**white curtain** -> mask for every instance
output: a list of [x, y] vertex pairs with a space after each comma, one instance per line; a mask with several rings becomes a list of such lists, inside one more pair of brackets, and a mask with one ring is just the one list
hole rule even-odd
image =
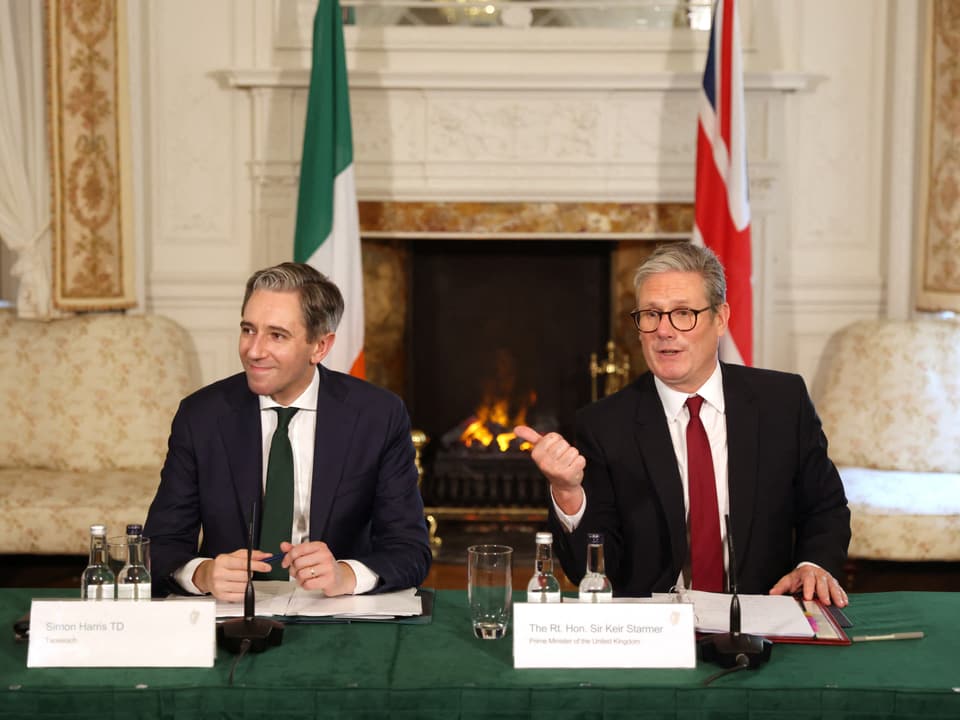
[[0, 239], [14, 253], [15, 261], [11, 273], [19, 282], [16, 302], [18, 316], [29, 318], [50, 318], [55, 314], [51, 306], [51, 228], [49, 158], [46, 118], [43, 41], [43, 3], [18, 0], [0, 0]]

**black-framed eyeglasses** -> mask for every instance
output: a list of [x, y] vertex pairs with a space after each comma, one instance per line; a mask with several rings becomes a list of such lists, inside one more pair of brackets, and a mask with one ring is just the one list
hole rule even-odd
[[672, 327], [681, 332], [689, 332], [695, 328], [699, 314], [713, 309], [713, 306], [708, 306], [701, 309], [682, 308], [676, 308], [670, 311], [662, 311], [654, 309], [636, 309], [629, 313], [637, 328], [640, 332], [649, 333], [656, 331], [660, 325], [662, 316], [667, 316]]

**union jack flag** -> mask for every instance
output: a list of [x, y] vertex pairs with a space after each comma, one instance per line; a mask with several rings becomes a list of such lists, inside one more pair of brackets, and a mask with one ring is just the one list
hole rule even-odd
[[712, 248], [726, 269], [728, 301], [731, 309], [728, 333], [721, 339], [720, 356], [723, 361], [751, 365], [753, 358], [750, 213], [748, 192], [742, 56], [735, 0], [716, 0], [702, 90], [698, 124], [696, 176], [694, 242]]

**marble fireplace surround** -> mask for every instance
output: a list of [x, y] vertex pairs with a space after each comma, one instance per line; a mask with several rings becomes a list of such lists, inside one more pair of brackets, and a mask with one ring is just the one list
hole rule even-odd
[[[686, 239], [691, 232], [699, 74], [654, 72], [628, 78], [597, 73], [588, 83], [577, 77], [560, 82], [546, 75], [495, 78], [497, 88], [476, 86], [459, 77], [400, 78], [359, 72], [351, 73], [351, 102], [357, 187], [366, 272], [367, 364], [371, 380], [401, 391], [403, 372], [396, 352], [404, 340], [397, 313], [387, 320], [389, 304], [406, 296], [405, 243], [411, 239], [541, 239], [546, 242], [593, 238], [614, 242], [614, 297], [621, 297], [643, 249], [657, 239]], [[254, 266], [286, 260], [293, 232], [308, 74], [302, 70], [232, 70], [223, 74], [227, 85], [248, 95], [251, 109], [250, 144], [245, 150], [252, 194]], [[747, 108], [754, 120], [749, 140], [754, 276], [755, 363], [769, 366], [784, 332], [773, 311], [775, 264], [790, 238], [781, 196], [784, 97], [806, 86], [806, 77], [757, 73], [747, 78]]]
[[[409, 286], [410, 240], [535, 240], [560, 244], [566, 240], [602, 240], [611, 244], [611, 316], [632, 309], [632, 272], [657, 240], [688, 238], [692, 228], [697, 114], [702, 70], [664, 69], [661, 60], [683, 58], [699, 66], [702, 48], [657, 48], [638, 53], [635, 35], [577, 33], [574, 45], [533, 33], [492, 49], [490, 34], [459, 36], [446, 44], [398, 43], [392, 36], [365, 41], [346, 32], [356, 180], [364, 255], [367, 366], [369, 379], [403, 394], [406, 308]], [[309, 73], [305, 67], [287, 67], [224, 70], [220, 80], [250, 102], [249, 145], [244, 150], [251, 188], [255, 266], [286, 260], [295, 222], [297, 188]], [[755, 362], [768, 365], [783, 332], [772, 308], [775, 261], [790, 238], [781, 195], [785, 97], [809, 86], [807, 75], [764, 71], [746, 76], [754, 270]], [[611, 322], [611, 338], [634, 351], [633, 368], [642, 368], [635, 337], [622, 337], [623, 324]], [[294, 38], [283, 62], [303, 63], [308, 41]]]
[[[634, 305], [632, 274], [658, 241], [688, 239], [692, 230], [697, 116], [701, 86], [702, 47], [666, 44], [639, 53], [636, 35], [603, 32], [556, 39], [556, 34], [524, 33], [522, 43], [512, 36], [493, 48], [491, 35], [461, 35], [439, 44], [346, 35], [355, 167], [363, 251], [367, 378], [410, 400], [411, 309], [413, 257], [421, 241], [494, 243], [520, 240], [559, 245], [571, 241], [604, 241], [610, 249], [610, 338], [629, 354], [634, 375], [644, 369], [636, 333], [623, 318]], [[309, 73], [302, 66], [230, 70], [223, 74], [225, 85], [249, 95], [251, 143], [245, 152], [252, 189], [253, 236], [258, 239], [254, 261], [263, 265], [287, 259], [295, 221], [296, 195]], [[748, 138], [753, 243], [756, 356], [762, 365], [776, 342], [772, 299], [775, 257], [789, 236], [780, 191], [783, 168], [785, 97], [808, 86], [806, 75], [767, 72], [748, 74], [746, 105], [753, 129]], [[303, 38], [289, 41], [291, 48], [304, 48]]]
[[411, 239], [451, 242], [466, 240], [496, 242], [519, 240], [558, 244], [573, 240], [595, 240], [610, 243], [610, 337], [624, 351], [628, 351], [635, 373], [644, 367], [636, 337], [622, 318], [634, 306], [632, 278], [634, 270], [659, 240], [687, 239], [692, 227], [692, 205], [688, 203], [520, 202], [424, 202], [360, 201], [359, 206], [363, 250], [364, 292], [366, 320], [365, 352], [369, 379], [403, 396], [410, 384], [406, 364], [412, 314], [408, 305], [411, 287]]

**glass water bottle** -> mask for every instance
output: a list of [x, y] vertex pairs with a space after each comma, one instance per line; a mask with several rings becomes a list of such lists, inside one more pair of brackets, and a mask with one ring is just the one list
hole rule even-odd
[[553, 539], [551, 532], [538, 532], [535, 539], [536, 545], [535, 571], [527, 587], [527, 603], [561, 603], [561, 591], [559, 582], [553, 573], [552, 543]]
[[115, 576], [107, 561], [107, 550], [106, 525], [90, 525], [90, 553], [88, 565], [84, 571], [81, 584], [81, 598], [88, 600], [113, 600], [115, 596]]
[[586, 572], [579, 586], [579, 602], [584, 603], [610, 602], [612, 598], [612, 586], [605, 574], [603, 542], [603, 535], [599, 533], [589, 533], [588, 538]]
[[117, 598], [149, 601], [151, 597], [151, 576], [146, 567], [142, 539], [142, 526], [138, 524], [131, 524], [126, 527], [127, 543], [127, 562], [123, 567], [117, 579]]

